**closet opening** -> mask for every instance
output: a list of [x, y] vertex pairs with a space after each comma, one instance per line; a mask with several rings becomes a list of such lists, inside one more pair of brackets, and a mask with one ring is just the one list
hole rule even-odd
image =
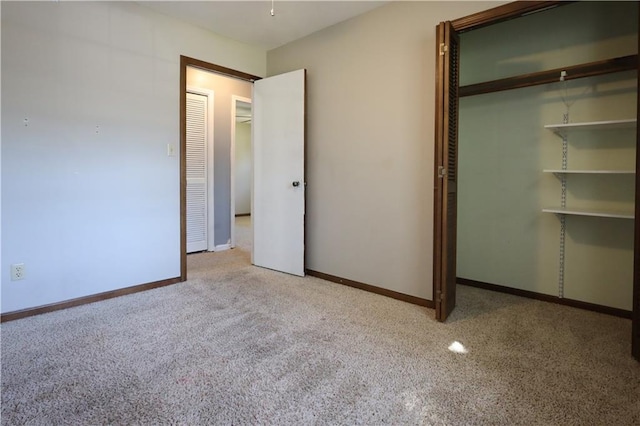
[[[180, 60], [180, 205], [181, 229], [180, 247], [181, 257], [181, 281], [187, 280], [187, 262], [186, 257], [188, 251], [218, 251], [231, 248], [234, 221], [231, 189], [233, 185], [232, 170], [233, 155], [231, 151], [233, 122], [235, 118], [235, 97], [241, 97], [250, 101], [254, 81], [260, 80], [260, 77], [181, 55]], [[190, 116], [199, 109], [187, 108], [192, 104], [197, 106], [201, 104], [214, 114], [208, 113], [204, 122], [193, 124], [194, 132], [188, 132]], [[198, 142], [203, 129], [208, 130], [209, 137], [203, 149]], [[203, 100], [198, 102], [198, 96], [208, 99], [208, 104]], [[203, 240], [198, 242], [194, 246], [194, 240]]]
[[[546, 193], [557, 194], [558, 200], [532, 200], [523, 207], [537, 222], [560, 228], [560, 217], [569, 213], [543, 213], [540, 202], [560, 201], [560, 187], [567, 182], [567, 200], [580, 207], [587, 207], [589, 196], [605, 195], [597, 207], [623, 207], [623, 218], [570, 217], [567, 221], [567, 249], [565, 262], [575, 265], [576, 247], [587, 246], [598, 238], [601, 250], [590, 254], [596, 258], [622, 249], [626, 272], [616, 280], [627, 282], [625, 301], [620, 298], [607, 308], [591, 302], [600, 290], [591, 288], [593, 294], [572, 305], [625, 316], [633, 315], [633, 353], [638, 358], [638, 307], [638, 251], [632, 247], [639, 242], [637, 207], [638, 196], [636, 151], [637, 125], [637, 53], [638, 25], [637, 4], [634, 13], [622, 13], [621, 19], [614, 19], [614, 33], [623, 31], [621, 21], [633, 27], [633, 31], [616, 35], [625, 40], [626, 50], [608, 48], [605, 41], [591, 50], [599, 52], [595, 57], [571, 50], [571, 44], [581, 34], [577, 27], [570, 35], [574, 40], [558, 37], [565, 42], [552, 62], [541, 57], [539, 40], [527, 40], [522, 31], [527, 21], [520, 18], [535, 10], [547, 10], [558, 2], [517, 2], [441, 25], [438, 29], [437, 62], [436, 148], [434, 214], [434, 297], [437, 319], [444, 321], [455, 304], [455, 285], [458, 271], [472, 254], [481, 259], [492, 241], [487, 238], [507, 240], [523, 229], [490, 233], [490, 225], [477, 232], [476, 240], [484, 243], [473, 247], [456, 247], [460, 240], [456, 221], [462, 221], [463, 229], [472, 220], [477, 222], [491, 213], [508, 226], [511, 212], [499, 208], [492, 198], [509, 198], [508, 182], [519, 181], [521, 193], [534, 184], [545, 186]], [[603, 148], [593, 137], [568, 140], [569, 168], [562, 164], [562, 132], [547, 125], [563, 123], [563, 95], [570, 106], [570, 125], [592, 129], [577, 123], [611, 122], [624, 121], [599, 132], [616, 133], [616, 142]], [[466, 153], [477, 159], [464, 158], [469, 144], [464, 141], [458, 146], [458, 126], [461, 138], [468, 138], [470, 131], [468, 110], [486, 113], [478, 122], [487, 123], [489, 108], [502, 112], [500, 126], [484, 142], [495, 145], [502, 136], [511, 143], [491, 157], [489, 148], [483, 152], [481, 140], [473, 131], [477, 151]], [[477, 195], [474, 202], [486, 208], [469, 219], [469, 201], [448, 196], [456, 191], [463, 196], [470, 171], [476, 181], [484, 172], [481, 166], [468, 171], [469, 160], [479, 162], [489, 170], [500, 169], [503, 181], [490, 181], [491, 192]], [[578, 2], [527, 18], [546, 22], [539, 27], [550, 33], [559, 17], [570, 15], [584, 6]], [[501, 248], [504, 256], [485, 269], [513, 269], [526, 263], [537, 264], [542, 260], [533, 256], [518, 256], [519, 264], [508, 259], [516, 243]], [[571, 304], [570, 298], [554, 296], [552, 289], [508, 288], [512, 293]], [[505, 38], [532, 50], [516, 58], [501, 57], [492, 42], [501, 43]], [[588, 231], [588, 220], [614, 221], [608, 234]], [[473, 38], [480, 38], [486, 63], [473, 63]], [[522, 152], [537, 159], [525, 171], [512, 159]], [[499, 34], [498, 28], [517, 25], [506, 21], [502, 27], [492, 24], [516, 17], [519, 33]], [[587, 21], [576, 19], [570, 26], [596, 27], [608, 14], [602, 14]], [[560, 266], [558, 251], [551, 254], [550, 270]], [[589, 149], [598, 154], [590, 160], [580, 157]], [[545, 233], [559, 245], [557, 229]], [[576, 276], [576, 268], [567, 264], [566, 276]], [[458, 32], [483, 29], [462, 35], [458, 45]], [[549, 282], [559, 282], [556, 271], [549, 278]], [[539, 245], [541, 237], [533, 237], [531, 245]], [[465, 252], [466, 260], [458, 258], [457, 251]], [[465, 74], [465, 70], [473, 69], [473, 79]], [[565, 82], [560, 82], [561, 71], [566, 71]], [[616, 154], [623, 163], [614, 166]], [[610, 235], [619, 235], [625, 242], [618, 241]], [[627, 303], [633, 292], [634, 305]], [[614, 191], [603, 189], [613, 183]], [[522, 180], [521, 176], [528, 173], [530, 178]], [[458, 147], [461, 155], [458, 169]], [[610, 31], [599, 33], [604, 38]], [[532, 123], [517, 125], [524, 120]]]

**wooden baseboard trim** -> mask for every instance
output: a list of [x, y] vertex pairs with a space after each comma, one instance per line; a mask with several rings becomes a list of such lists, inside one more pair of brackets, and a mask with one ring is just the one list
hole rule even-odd
[[0, 322], [4, 322], [16, 320], [32, 316], [56, 311], [109, 299], [135, 293], [153, 289], [170, 285], [184, 281], [179, 277], [143, 284], [133, 286], [82, 297], [69, 300], [31, 308], [0, 314]]
[[335, 276], [312, 270], [306, 270], [307, 274], [318, 278], [352, 287], [366, 291], [389, 297], [406, 302], [433, 309], [435, 308], [434, 302], [429, 300], [409, 295], [367, 284]]
[[457, 277], [457, 284], [465, 285], [498, 292], [505, 293], [527, 298], [578, 308], [601, 313], [624, 318], [631, 320], [632, 312], [625, 310], [571, 299], [561, 298], [554, 296], [538, 293], [530, 291], [477, 281], [469, 279]]
[[235, 214], [235, 217], [242, 217], [251, 216], [251, 213], [245, 213], [241, 214]]

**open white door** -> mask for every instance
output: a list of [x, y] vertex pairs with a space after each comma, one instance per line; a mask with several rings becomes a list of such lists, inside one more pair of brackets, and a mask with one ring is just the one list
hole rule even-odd
[[252, 261], [254, 265], [301, 276], [305, 275], [304, 258], [305, 175], [304, 165], [305, 153], [305, 84], [306, 70], [299, 70], [256, 81], [253, 88], [253, 111], [252, 134], [253, 148], [252, 217], [253, 232]]

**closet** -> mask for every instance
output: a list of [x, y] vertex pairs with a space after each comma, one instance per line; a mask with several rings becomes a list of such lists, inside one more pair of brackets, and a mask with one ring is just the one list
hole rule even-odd
[[[458, 111], [451, 114], [451, 99], [441, 101], [450, 109], [443, 114], [441, 133], [450, 133], [457, 118], [457, 170], [447, 169], [444, 179], [457, 189], [455, 242], [438, 220], [453, 216], [451, 212], [438, 215], [438, 200], [446, 190], [436, 188], [436, 264], [452, 263], [442, 246], [458, 248], [454, 262], [457, 282], [539, 298], [630, 318], [639, 311], [634, 305], [634, 253], [636, 190], [638, 6], [637, 2], [575, 2], [458, 34], [459, 40], [459, 81], [455, 95]], [[445, 266], [434, 274], [436, 301], [438, 305], [438, 283], [447, 273]], [[440, 151], [440, 162], [456, 156], [450, 147]], [[445, 37], [445, 51], [457, 42], [456, 35]], [[451, 30], [465, 27], [464, 18], [454, 22]], [[445, 293], [450, 286], [441, 284], [441, 292]], [[436, 179], [441, 177], [436, 163]]]

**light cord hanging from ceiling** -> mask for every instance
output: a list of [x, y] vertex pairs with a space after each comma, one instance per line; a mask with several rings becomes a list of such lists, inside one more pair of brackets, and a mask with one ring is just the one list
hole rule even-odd
[[272, 5], [271, 10], [270, 12], [272, 17], [275, 16], [274, 8], [274, 4], [275, 0], [272, 0]]

